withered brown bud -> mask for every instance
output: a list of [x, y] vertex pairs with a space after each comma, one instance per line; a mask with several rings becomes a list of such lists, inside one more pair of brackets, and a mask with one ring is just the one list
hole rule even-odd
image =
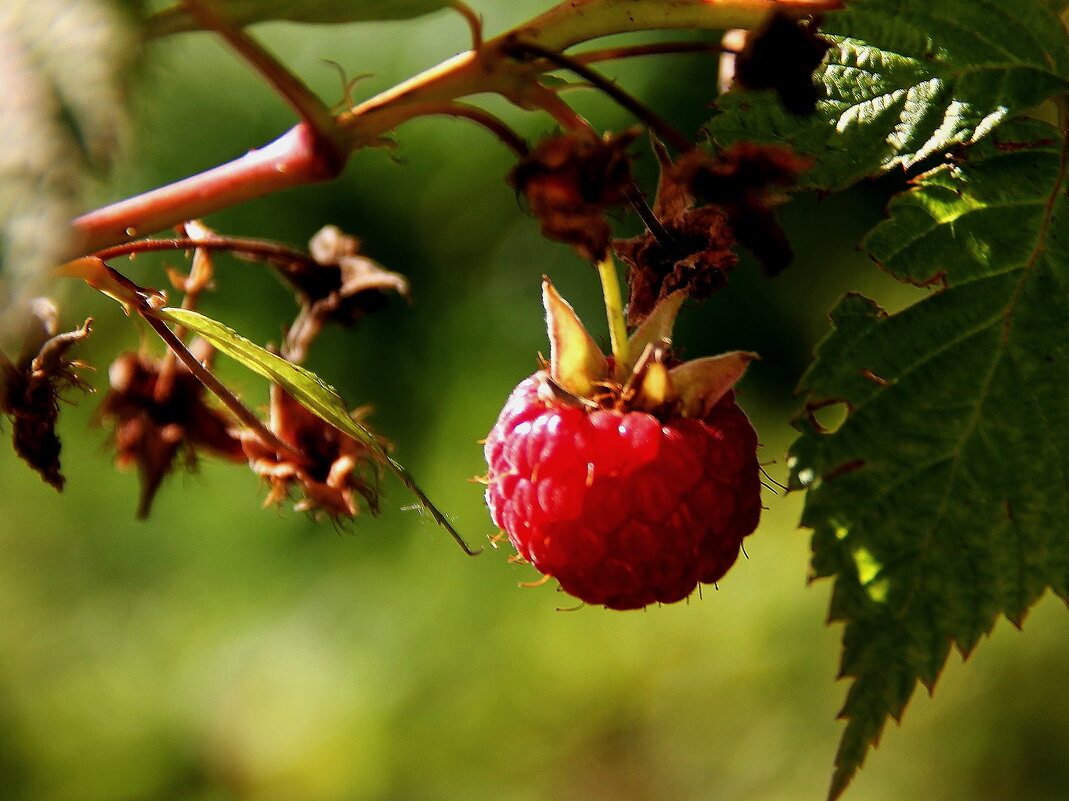
[[632, 181], [628, 149], [638, 133], [630, 129], [617, 136], [608, 133], [600, 139], [585, 132], [574, 132], [547, 137], [511, 171], [508, 180], [515, 189], [525, 195], [532, 211], [539, 220], [542, 233], [548, 238], [570, 244], [585, 259], [598, 262], [607, 255], [612, 233], [605, 212], [610, 207], [625, 204]]
[[197, 451], [205, 451], [231, 461], [241, 462], [245, 458], [240, 440], [230, 431], [228, 419], [222, 412], [208, 404], [204, 386], [180, 362], [156, 359], [128, 351], [118, 356], [109, 369], [110, 390], [99, 411], [102, 420], [113, 432], [117, 465], [123, 468], [137, 466], [141, 487], [137, 516], [147, 518], [153, 500], [164, 479], [171, 471], [180, 454], [187, 469], [195, 468]]
[[612, 242], [615, 252], [629, 267], [630, 296], [627, 311], [627, 324], [632, 327], [642, 322], [658, 301], [681, 289], [694, 299], [706, 299], [726, 284], [728, 273], [736, 266], [737, 258], [731, 247], [734, 241], [726, 213], [715, 206], [694, 207], [694, 200], [662, 145], [653, 139], [653, 146], [661, 167], [660, 178], [652, 212], [659, 224], [659, 229], [634, 238]]
[[393, 292], [407, 298], [409, 291], [407, 279], [400, 274], [386, 270], [376, 262], [360, 253], [361, 244], [359, 238], [344, 233], [336, 225], [326, 225], [310, 239], [309, 250], [315, 264], [301, 263], [278, 264], [278, 269], [300, 295], [301, 310], [288, 334], [285, 350], [286, 357], [296, 362], [302, 361], [310, 344], [328, 320], [350, 327], [368, 314], [378, 311], [385, 305], [388, 293]]
[[772, 213], [772, 208], [788, 199], [786, 190], [796, 182], [798, 176], [810, 167], [812, 162], [784, 146], [739, 142], [713, 157], [695, 149], [681, 157], [675, 168], [678, 178], [697, 198], [720, 207], [727, 213], [735, 240], [753, 253], [769, 275], [776, 275], [790, 263], [793, 255], [785, 234]]
[[389, 271], [370, 258], [360, 253], [361, 243], [357, 237], [346, 234], [335, 225], [327, 225], [318, 231], [309, 242], [309, 252], [322, 269], [307, 296], [308, 301], [326, 318], [350, 326], [364, 315], [380, 308], [385, 301], [387, 292], [394, 292], [404, 297], [408, 296], [409, 288], [407, 280], [401, 274]]
[[17, 454], [40, 474], [43, 480], [58, 490], [62, 490], [65, 480], [61, 472], [60, 461], [61, 443], [55, 430], [59, 412], [59, 398], [61, 390], [74, 386], [88, 390], [75, 371], [86, 366], [67, 357], [67, 351], [75, 344], [87, 338], [90, 333], [91, 320], [87, 319], [80, 328], [64, 333], [58, 333], [58, 311], [52, 301], [46, 298], [38, 298], [31, 302], [31, 330], [18, 360], [13, 363], [0, 351], [0, 411], [13, 420], [13, 445]]
[[782, 12], [774, 12], [762, 28], [750, 34], [744, 48], [737, 56], [735, 66], [735, 79], [742, 86], [749, 89], [774, 89], [787, 110], [795, 114], [808, 114], [814, 111], [818, 97], [818, 88], [813, 80], [813, 74], [832, 45], [817, 34], [814, 23], [794, 20]]
[[[251, 469], [268, 482], [270, 489], [264, 505], [280, 504], [294, 492], [299, 496], [294, 508], [316, 514], [323, 513], [335, 520], [354, 518], [358, 512], [357, 493], [366, 500], [372, 512], [378, 509], [378, 466], [373, 452], [361, 443], [307, 410], [278, 385], [274, 383], [271, 387], [271, 405], [269, 428], [283, 442], [290, 446], [304, 458], [279, 453], [267, 444], [253, 431], [244, 432], [242, 441]], [[367, 413], [367, 409], [354, 412], [353, 417], [358, 420]]]

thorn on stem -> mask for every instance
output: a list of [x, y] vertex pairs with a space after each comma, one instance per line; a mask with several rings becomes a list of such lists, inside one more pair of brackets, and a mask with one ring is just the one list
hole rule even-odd
[[481, 16], [465, 3], [460, 0], [454, 0], [450, 6], [462, 16], [470, 29], [472, 40], [472, 50], [477, 52], [482, 48], [483, 42], [483, 22]]

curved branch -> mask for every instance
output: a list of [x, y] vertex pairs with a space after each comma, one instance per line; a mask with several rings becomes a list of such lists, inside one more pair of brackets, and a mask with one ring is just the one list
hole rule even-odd
[[594, 70], [570, 57], [539, 45], [518, 41], [509, 49], [517, 55], [531, 55], [543, 58], [558, 66], [569, 70], [585, 80], [609, 97], [660, 137], [682, 152], [690, 151], [694, 145], [686, 136], [634, 97]]
[[[404, 121], [420, 115], [421, 104], [448, 103], [477, 93], [498, 93], [523, 109], [543, 108], [546, 94], [536, 77], [548, 66], [519, 61], [507, 55], [518, 40], [558, 52], [575, 44], [614, 34], [646, 30], [754, 28], [775, 11], [804, 16], [841, 7], [846, 0], [630, 0], [624, 5], [618, 0], [566, 0], [538, 17], [414, 77], [349, 110], [334, 120], [343, 137], [343, 156], [356, 149], [381, 144], [382, 136]], [[344, 165], [307, 122], [302, 122], [267, 146], [214, 169], [85, 214], [74, 221], [70, 258], [93, 252], [278, 191], [335, 177]]]
[[425, 103], [419, 108], [419, 116], [442, 115], [467, 119], [480, 125], [491, 132], [517, 155], [522, 158], [528, 154], [529, 147], [524, 139], [498, 117], [480, 108], [467, 104], [455, 102]]
[[300, 123], [272, 143], [228, 163], [174, 183], [113, 204], [84, 215], [73, 221], [72, 256], [95, 252], [110, 246], [170, 228], [180, 223], [285, 189], [331, 179], [337, 176], [341, 169], [332, 152], [323, 152], [321, 138], [305, 123]]
[[268, 261], [317, 266], [317, 262], [308, 254], [293, 248], [281, 245], [273, 241], [216, 235], [210, 239], [197, 239], [190, 237], [161, 238], [136, 240], [102, 250], [93, 255], [105, 262], [112, 259], [144, 252], [169, 251], [182, 251], [198, 249], [226, 251], [239, 256], [249, 256]]

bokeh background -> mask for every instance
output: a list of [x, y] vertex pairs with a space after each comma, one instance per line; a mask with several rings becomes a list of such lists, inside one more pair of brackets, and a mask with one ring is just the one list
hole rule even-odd
[[[571, 602], [550, 587], [520, 588], [535, 572], [509, 562], [506, 548], [467, 559], [391, 479], [382, 514], [341, 530], [290, 511], [260, 510], [261, 487], [250, 472], [204, 460], [196, 474], [178, 474], [162, 489], [150, 522], [135, 522], [136, 476], [117, 473], [93, 411], [106, 385], [107, 364], [120, 349], [136, 348], [143, 333], [111, 303], [81, 287], [63, 286], [65, 323], [95, 317], [95, 335], [78, 355], [95, 366], [96, 395], [63, 410], [65, 492], [58, 496], [5, 449], [0, 453], [0, 798], [7, 800], [378, 801], [545, 799], [588, 801], [781, 801], [823, 798], [840, 729], [835, 716], [847, 686], [836, 682], [839, 629], [823, 623], [830, 584], [806, 585], [808, 534], [797, 528], [801, 497], [768, 491], [762, 525], [746, 545], [748, 554], [719, 585], [684, 603], [637, 612], [556, 611]], [[362, 237], [368, 254], [412, 279], [413, 304], [398, 301], [354, 331], [324, 334], [308, 362], [355, 404], [374, 405], [373, 425], [396, 443], [396, 454], [472, 543], [493, 533], [477, 483], [483, 438], [512, 385], [534, 370], [545, 344], [538, 279], [548, 273], [599, 334], [603, 332], [596, 276], [564, 246], [543, 241], [504, 180], [511, 155], [485, 132], [460, 120], [432, 119], [402, 126], [396, 150], [357, 153], [341, 180], [248, 204], [206, 220], [222, 232], [302, 243], [328, 222]], [[891, 726], [847, 796], [855, 801], [1052, 801], [1069, 798], [1069, 618], [1060, 602], [1046, 597], [1019, 632], [1003, 620], [965, 665], [953, 655], [933, 700], [919, 692], [900, 727]], [[799, 257], [790, 271], [770, 281], [745, 259], [728, 289], [703, 306], [684, 310], [676, 340], [690, 356], [743, 347], [763, 354], [742, 385], [741, 402], [757, 426], [770, 476], [783, 481], [798, 378], [827, 325], [826, 311], [845, 290], [860, 290], [894, 309], [919, 296], [879, 272], [855, 247], [898, 185], [893, 177], [823, 201], [804, 197], [782, 212]], [[196, 172], [268, 142], [293, 122], [283, 105], [208, 35], [187, 35], [151, 45], [130, 98], [137, 124], [130, 154], [94, 197], [103, 203]], [[329, 102], [343, 97], [335, 61], [350, 75], [371, 72], [353, 90], [366, 97], [466, 47], [468, 34], [459, 16], [443, 13], [415, 22], [333, 27], [260, 26], [257, 32]], [[700, 126], [715, 88], [715, 58], [677, 55], [606, 66], [606, 71], [687, 131]], [[219, 258], [218, 290], [201, 308], [259, 342], [276, 340], [295, 307], [282, 285], [261, 267]], [[524, 20], [544, 2], [478, 2], [490, 33]], [[592, 92], [576, 92], [574, 102], [598, 127], [619, 130], [630, 120]], [[267, 402], [264, 383], [230, 362], [220, 372], [254, 405]], [[530, 138], [551, 130], [548, 119], [516, 112], [491, 98], [486, 102]], [[163, 285], [162, 259], [141, 257], [127, 271], [139, 283]], [[652, 190], [652, 158], [646, 153], [637, 168]]]

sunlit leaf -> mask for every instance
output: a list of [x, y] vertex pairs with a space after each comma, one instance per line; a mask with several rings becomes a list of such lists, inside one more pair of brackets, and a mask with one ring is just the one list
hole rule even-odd
[[739, 140], [792, 144], [799, 152], [815, 157], [816, 165], [800, 179], [803, 186], [835, 189], [896, 166], [908, 167], [933, 154], [980, 139], [1007, 118], [1069, 88], [1069, 40], [1059, 16], [1040, 0], [1021, 0], [1011, 3], [983, 0], [852, 0], [844, 11], [828, 14], [820, 29], [834, 44], [815, 78], [823, 96], [814, 114], [798, 116], [785, 111], [771, 92], [730, 92], [717, 102], [724, 112], [707, 126], [715, 142], [722, 147]]
[[1066, 142], [1057, 128], [1035, 122], [1006, 124], [956, 164], [946, 164], [917, 180], [913, 189], [892, 202], [890, 218], [873, 230], [865, 245], [883, 267], [904, 280], [941, 287], [925, 300], [891, 317], [860, 295], [847, 296], [832, 313], [834, 326], [801, 383], [810, 409], [835, 401], [849, 410], [845, 422], [832, 434], [805, 417], [798, 424], [803, 434], [792, 448], [792, 481], [808, 490], [802, 523], [813, 529], [813, 576], [835, 578], [830, 618], [845, 623], [842, 675], [853, 680], [842, 715], [847, 721], [836, 764], [831, 796], [841, 794], [890, 716], [898, 720], [918, 682], [933, 687], [953, 646], [967, 655], [1003, 615], [1017, 625], [1048, 587], [1069, 601], [1069, 307], [1069, 201], [1066, 196]]
[[[216, 0], [218, 7], [233, 22], [242, 25], [271, 21], [287, 21], [309, 23], [338, 23], [411, 18], [429, 13], [450, 5], [449, 0]], [[147, 22], [150, 35], [158, 36], [198, 29], [197, 24], [180, 3], [159, 12]]]
[[[1036, 0], [1005, 3], [988, 0], [852, 0], [843, 10], [828, 14], [819, 29], [834, 44], [814, 78], [822, 96], [811, 115], [790, 115], [769, 92], [731, 92], [717, 103], [724, 112], [708, 125], [714, 146], [722, 148], [741, 140], [789, 144], [815, 163], [800, 179], [801, 186], [832, 191], [896, 167], [934, 166], [891, 206], [891, 217], [870, 234], [865, 246], [882, 266], [902, 280], [933, 288], [930, 297], [891, 317], [859, 295], [847, 296], [832, 312], [833, 327], [800, 384], [807, 403], [791, 458], [792, 485], [808, 490], [802, 524], [813, 529], [813, 575], [835, 578], [830, 619], [844, 623], [842, 675], [854, 680], [841, 715], [847, 720], [829, 795], [841, 795], [890, 718], [899, 718], [918, 682], [932, 688], [953, 646], [966, 655], [1003, 615], [1018, 624], [1048, 586], [1065, 598], [1069, 588], [1069, 551], [1064, 522], [1069, 511], [1069, 456], [1059, 446], [1069, 432], [1069, 282], [1065, 185], [1066, 144], [1059, 128], [1013, 118], [1069, 91], [1069, 41], [1059, 5]], [[835, 432], [823, 429], [817, 409], [836, 404], [847, 416]]]

